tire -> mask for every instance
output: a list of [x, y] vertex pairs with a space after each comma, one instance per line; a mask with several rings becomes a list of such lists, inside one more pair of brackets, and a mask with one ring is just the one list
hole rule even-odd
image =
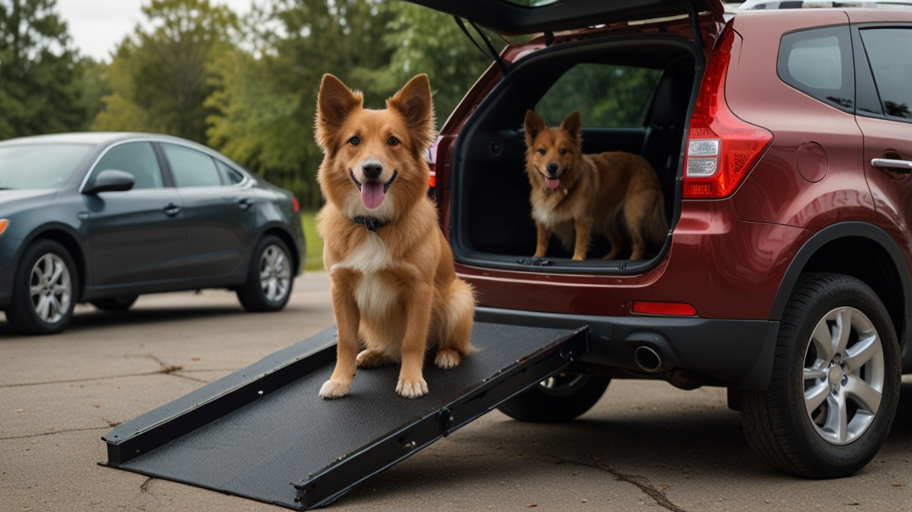
[[32, 335], [44, 335], [60, 333], [69, 325], [78, 296], [78, 276], [73, 259], [63, 246], [53, 240], [41, 239], [28, 246], [21, 259], [14, 278], [11, 301], [6, 313], [8, 323], [13, 330], [21, 334]]
[[126, 311], [135, 303], [138, 298], [138, 295], [132, 295], [128, 296], [122, 296], [95, 300], [89, 302], [100, 310], [109, 311]]
[[604, 393], [610, 382], [610, 378], [565, 372], [558, 374], [500, 405], [498, 409], [508, 416], [521, 421], [543, 423], [566, 422], [574, 419], [591, 409]]
[[293, 264], [288, 247], [280, 238], [268, 234], [258, 242], [252, 257], [247, 282], [236, 291], [240, 304], [249, 312], [274, 312], [283, 309], [289, 300], [293, 285]]
[[[770, 467], [787, 474], [813, 479], [836, 478], [850, 476], [866, 465], [876, 454], [888, 435], [897, 407], [901, 382], [900, 352], [892, 322], [879, 298], [866, 284], [852, 277], [836, 274], [806, 274], [800, 279], [790, 297], [781, 322], [775, 354], [771, 384], [767, 391], [746, 391], [741, 393], [743, 429], [748, 442], [759, 458]], [[850, 329], [843, 328], [847, 320]]]

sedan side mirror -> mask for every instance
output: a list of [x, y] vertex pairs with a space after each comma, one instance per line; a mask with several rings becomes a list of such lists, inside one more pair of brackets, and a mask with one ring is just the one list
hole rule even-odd
[[100, 173], [91, 184], [88, 185], [83, 191], [84, 194], [94, 195], [101, 192], [114, 191], [126, 191], [132, 189], [136, 183], [133, 176], [126, 172], [118, 170], [105, 170]]

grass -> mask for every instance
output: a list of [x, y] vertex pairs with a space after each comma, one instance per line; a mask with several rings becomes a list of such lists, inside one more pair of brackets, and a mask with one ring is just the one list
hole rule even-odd
[[302, 212], [301, 217], [306, 243], [306, 252], [305, 271], [324, 270], [322, 258], [323, 248], [323, 241], [318, 235], [316, 229], [315, 212]]

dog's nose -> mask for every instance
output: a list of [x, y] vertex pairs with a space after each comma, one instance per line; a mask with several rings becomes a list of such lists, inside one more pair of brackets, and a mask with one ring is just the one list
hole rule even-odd
[[362, 169], [364, 176], [369, 179], [377, 179], [381, 174], [383, 169], [382, 165], [378, 162], [374, 161], [370, 161], [363, 164]]
[[559, 166], [555, 163], [549, 163], [547, 167], [547, 171], [552, 175], [558, 171]]

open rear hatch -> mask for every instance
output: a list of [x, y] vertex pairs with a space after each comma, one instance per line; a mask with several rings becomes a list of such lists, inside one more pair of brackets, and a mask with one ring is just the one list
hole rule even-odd
[[[691, 111], [696, 100], [707, 52], [722, 26], [724, 9], [721, 0], [656, 0], [648, 1], [546, 0], [410, 0], [416, 3], [466, 19], [502, 34], [546, 33], [524, 45], [509, 47], [501, 55], [516, 62], [500, 63], [501, 77], [489, 73], [475, 86], [482, 90], [499, 80], [459, 128], [460, 119], [450, 119], [440, 135], [458, 134], [451, 155], [448, 182], [438, 181], [438, 186], [449, 187], [448, 201], [441, 203], [450, 210], [450, 239], [456, 261], [471, 266], [555, 273], [643, 273], [663, 258], [670, 244], [670, 234], [679, 215], [681, 194], [681, 166]], [[531, 217], [530, 186], [525, 170], [524, 114], [528, 108], [537, 111], [549, 126], [558, 126], [565, 116], [576, 109], [583, 115], [583, 154], [622, 151], [642, 156], [649, 162], [660, 181], [669, 233], [663, 245], [651, 244], [644, 260], [627, 260], [623, 253], [613, 260], [601, 260], [612, 249], [604, 233], [594, 233], [586, 261], [571, 261], [572, 250], [553, 236], [545, 259], [533, 257], [537, 230]]]
[[414, 3], [469, 20], [502, 34], [528, 34], [540, 32], [570, 30], [622, 21], [650, 19], [687, 14], [690, 5], [699, 12], [708, 12], [721, 19], [724, 9], [722, 0], [457, 0], [408, 0]]

